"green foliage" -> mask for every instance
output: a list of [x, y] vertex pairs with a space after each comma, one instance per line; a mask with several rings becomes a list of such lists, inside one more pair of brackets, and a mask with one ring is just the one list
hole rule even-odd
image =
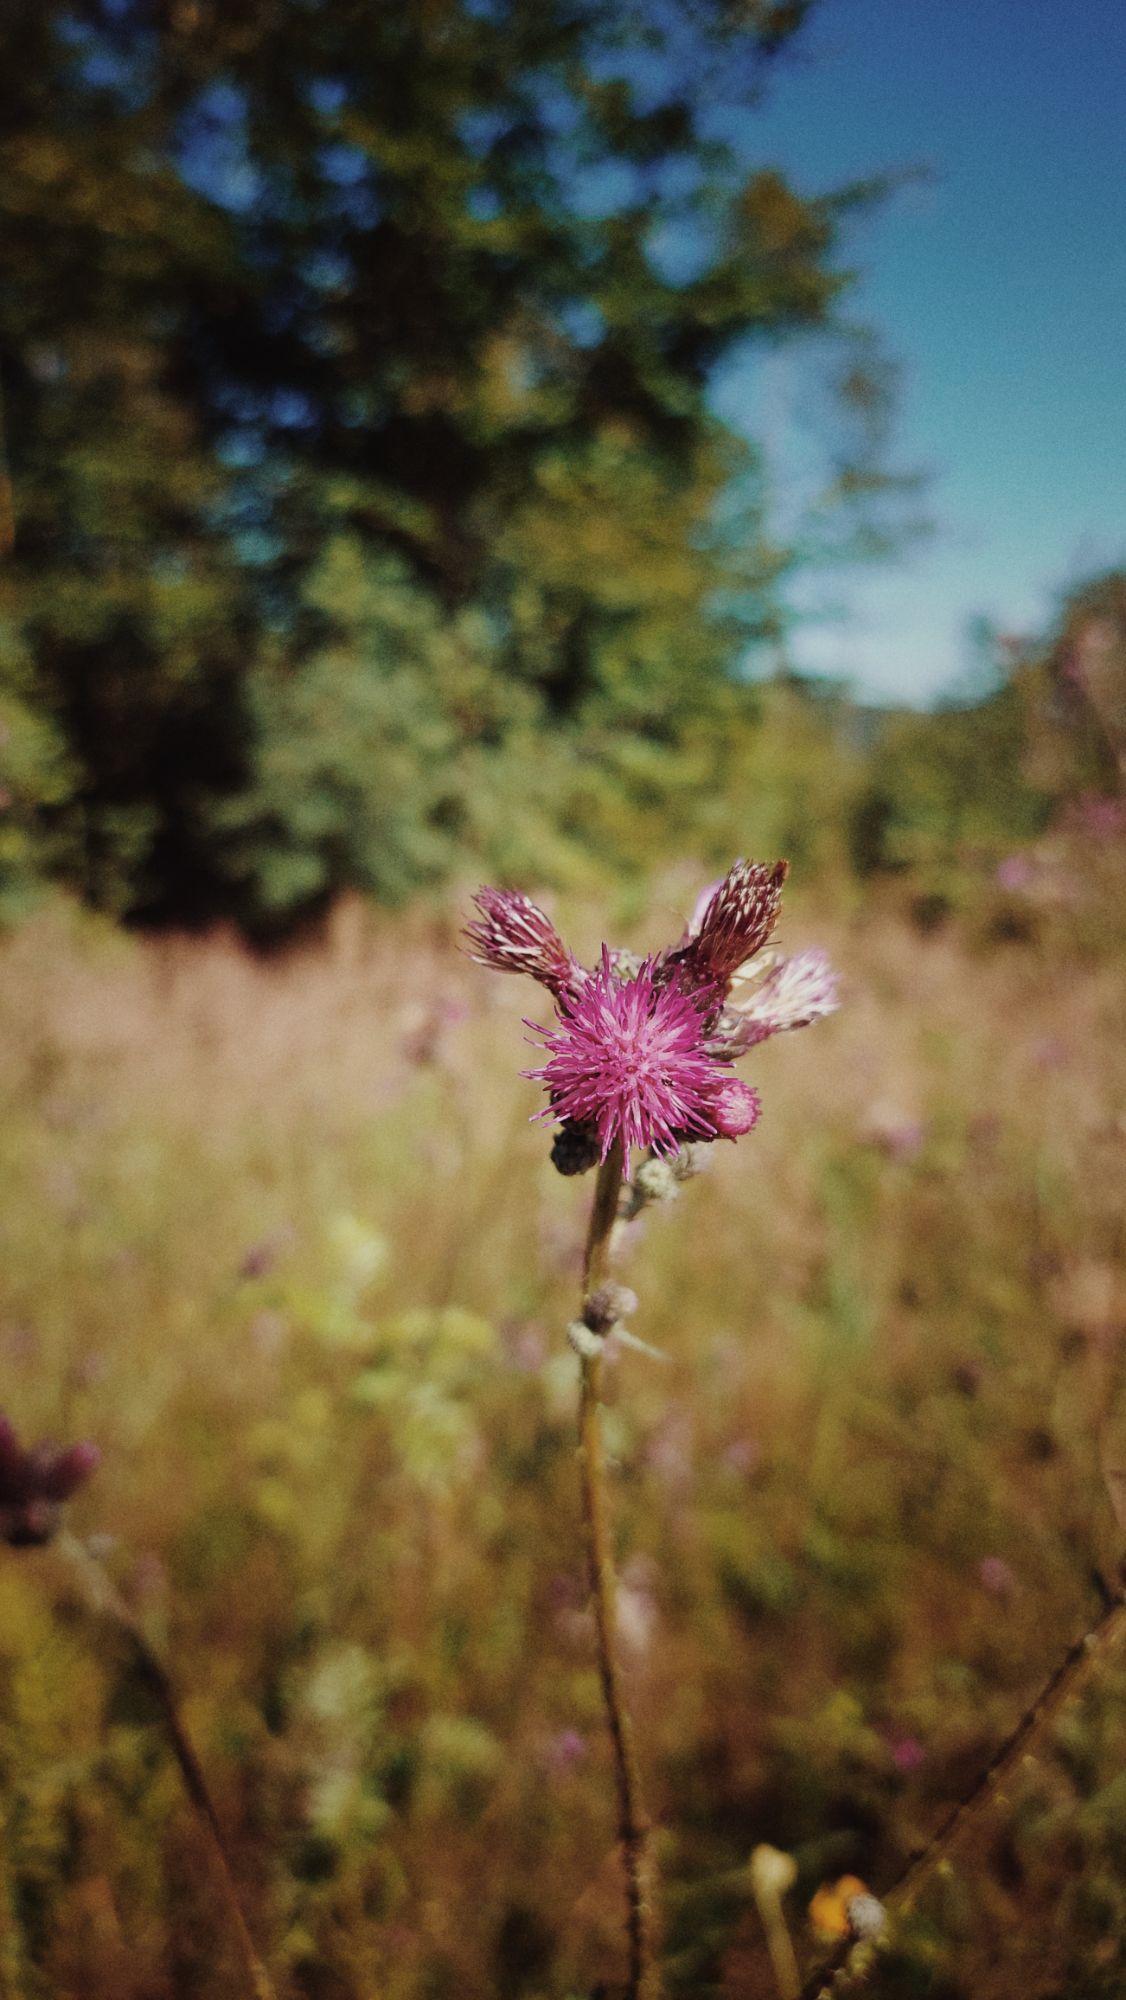
[[[234, 916], [254, 932], [279, 933], [349, 886], [395, 901], [474, 856], [492, 871], [582, 879], [594, 851], [611, 860], [650, 851], [655, 821], [686, 801], [677, 760], [723, 746], [733, 673], [754, 637], [777, 626], [776, 581], [795, 551], [771, 545], [754, 452], [717, 421], [708, 398], [715, 367], [759, 337], [834, 323], [843, 217], [870, 189], [806, 198], [717, 134], [716, 115], [753, 106], [767, 62], [799, 29], [805, 6], [636, 10], [629, 0], [456, 0], [225, 9], [205, 0], [155, 10], [136, 0], [51, 0], [8, 8], [0, 32], [0, 379], [16, 538], [0, 587], [4, 675], [19, 673], [20, 740], [11, 747], [12, 832], [1, 857], [12, 908], [35, 872], [63, 878], [95, 905], [139, 918]], [[863, 401], [854, 378], [841, 403], [850, 425]], [[847, 514], [864, 481], [835, 495]]]
[[1027, 739], [1023, 702], [1011, 682], [977, 703], [942, 708], [933, 714], [898, 713], [885, 718], [851, 816], [853, 860], [863, 873], [926, 864], [941, 869], [973, 850], [993, 857], [1013, 844], [1033, 839], [1047, 825], [1049, 800], [1026, 780]]

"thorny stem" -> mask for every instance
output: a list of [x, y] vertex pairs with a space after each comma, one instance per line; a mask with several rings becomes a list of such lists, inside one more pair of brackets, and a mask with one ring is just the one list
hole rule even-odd
[[203, 1770], [183, 1723], [169, 1673], [115, 1587], [104, 1567], [82, 1542], [65, 1530], [56, 1538], [56, 1546], [76, 1571], [91, 1609], [112, 1624], [128, 1642], [139, 1677], [158, 1702], [167, 1736], [180, 1770], [184, 1786], [208, 1845], [214, 1870], [243, 1959], [248, 1988], [257, 2000], [277, 2000], [273, 1983], [255, 1947], [236, 1890], [224, 1834]]
[[[914, 1855], [881, 1899], [890, 1907], [907, 1907], [923, 1883], [942, 1862], [975, 1815], [990, 1799], [1002, 1804], [1001, 1791], [1028, 1754], [1031, 1741], [1079, 1691], [1100, 1657], [1126, 1637], [1126, 1594], [1115, 1592], [1101, 1619], [1074, 1642], [1006, 1740], [999, 1747], [969, 1794], [954, 1806], [925, 1847]], [[871, 1961], [871, 1948], [845, 1941], [804, 1985], [799, 2000], [831, 2000], [831, 1996], [847, 1992], [863, 1976]]]
[[[608, 1522], [606, 1467], [600, 1412], [602, 1356], [598, 1352], [582, 1355], [579, 1421], [579, 1454], [587, 1535], [588, 1568], [596, 1620], [600, 1678], [613, 1749], [620, 1835], [627, 1883], [629, 1948], [628, 2000], [659, 2000], [660, 1982], [655, 1953], [650, 1822], [645, 1810], [632, 1725], [626, 1704], [618, 1648], [616, 1613], [616, 1584]], [[613, 1146], [599, 1170], [590, 1219], [583, 1270], [584, 1303], [607, 1277], [610, 1236], [617, 1214], [622, 1185], [623, 1156], [620, 1141]]]

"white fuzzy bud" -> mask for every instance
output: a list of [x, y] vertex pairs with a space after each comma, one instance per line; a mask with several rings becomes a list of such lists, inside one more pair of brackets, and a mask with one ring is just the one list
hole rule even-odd
[[635, 1187], [646, 1201], [666, 1201], [675, 1197], [678, 1191], [678, 1179], [673, 1167], [666, 1159], [654, 1158], [645, 1161], [638, 1169], [635, 1178]]

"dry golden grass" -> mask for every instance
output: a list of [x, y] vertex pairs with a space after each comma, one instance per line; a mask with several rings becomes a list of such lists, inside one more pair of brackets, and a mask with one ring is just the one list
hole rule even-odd
[[[23, 1430], [95, 1437], [107, 1462], [74, 1509], [169, 1655], [229, 1826], [252, 1925], [285, 1994], [319, 2000], [591, 1995], [620, 1978], [623, 1940], [607, 1764], [583, 1583], [573, 1451], [574, 1360], [564, 1346], [589, 1183], [563, 1183], [549, 1167], [519, 1023], [541, 996], [476, 969], [457, 953], [455, 907], [404, 919], [345, 909], [316, 948], [260, 961], [230, 939], [128, 941], [56, 907], [0, 947], [0, 1340], [4, 1404]], [[1126, 1138], [1126, 969], [1114, 954], [1026, 942], [971, 948], [953, 927], [925, 937], [887, 912], [820, 920], [799, 906], [785, 943], [824, 942], [844, 972], [846, 1007], [828, 1024], [769, 1044], [752, 1064], [766, 1106], [760, 1130], [636, 1230], [623, 1273], [642, 1298], [635, 1329], [668, 1353], [667, 1366], [625, 1354], [610, 1371], [625, 1643], [666, 1881], [669, 1986], [675, 1994], [771, 1995], [771, 1977], [743, 1867], [760, 1839], [797, 1855], [796, 1937], [812, 1960], [802, 1908], [820, 1880], [855, 1871], [878, 1888], [975, 1774], [1098, 1602], [1093, 1571], [1113, 1572], [1121, 1545], [1099, 1461], [1115, 1449], [1126, 1268], [1121, 1196]], [[4, 1819], [0, 1994], [142, 2000], [237, 1991], [208, 1875], [151, 1716], [124, 1663], [76, 1611], [49, 1552], [0, 1566], [0, 1782]], [[993, 1811], [880, 1976], [879, 1993], [1108, 1995], [1125, 1990], [1126, 1674], [1110, 1672], [1058, 1726], [1005, 1809]], [[693, 893], [682, 878], [661, 884], [622, 942], [657, 942]], [[608, 919], [592, 908], [568, 913], [576, 946], [589, 958]]]

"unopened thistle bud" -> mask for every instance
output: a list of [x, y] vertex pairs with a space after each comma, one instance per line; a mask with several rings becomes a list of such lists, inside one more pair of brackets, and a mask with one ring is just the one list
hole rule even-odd
[[683, 945], [668, 955], [665, 962], [681, 991], [715, 987], [722, 998], [736, 972], [766, 944], [777, 921], [788, 864], [784, 861], [768, 864], [740, 860], [717, 886], [700, 914], [695, 934]]
[[554, 1136], [551, 1151], [551, 1160], [559, 1173], [568, 1177], [581, 1175], [597, 1165], [601, 1157], [601, 1146], [596, 1127], [590, 1122], [566, 1121]]
[[558, 1002], [577, 996], [586, 977], [545, 913], [526, 896], [518, 892], [482, 887], [474, 898], [480, 916], [466, 928], [465, 935], [475, 961], [498, 971], [528, 974], [548, 988]]
[[678, 1192], [678, 1176], [672, 1164], [664, 1159], [653, 1158], [643, 1162], [635, 1175], [634, 1186], [646, 1201], [665, 1201], [673, 1199]]

